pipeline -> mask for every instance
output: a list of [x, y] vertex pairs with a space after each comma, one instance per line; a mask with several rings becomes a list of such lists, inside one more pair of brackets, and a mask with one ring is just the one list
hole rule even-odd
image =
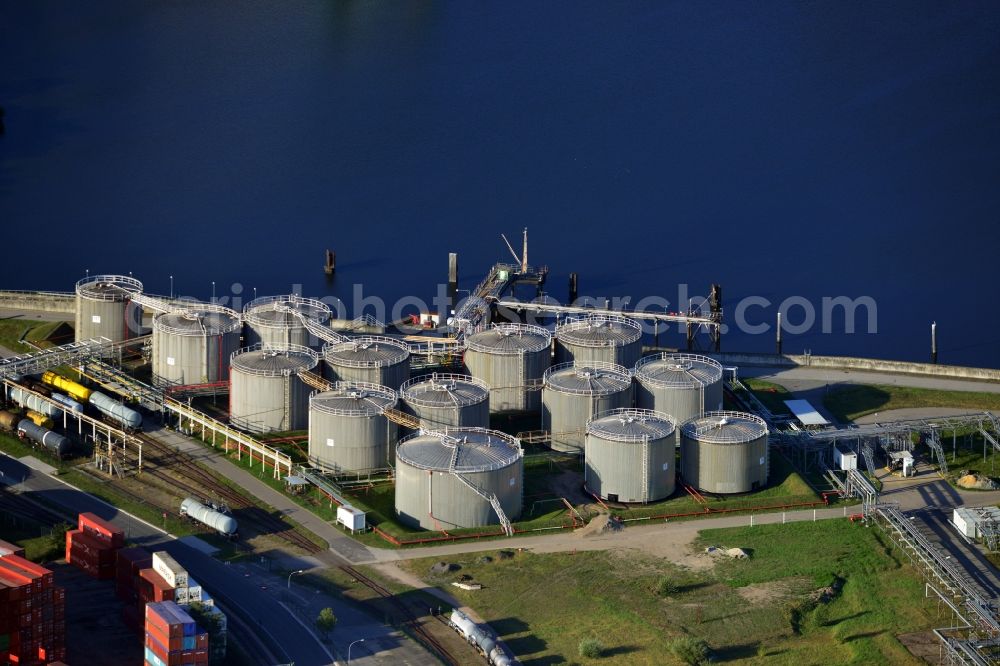
[[819, 506], [829, 506], [829, 498], [825, 492], [822, 500], [787, 504], [725, 508], [718, 509], [707, 507], [702, 511], [668, 514], [664, 514], [635, 518], [623, 519], [623, 522], [631, 522], [643, 520], [655, 520], [697, 516], [704, 516], [714, 514], [726, 514], [731, 513], [793, 509], [812, 508]]

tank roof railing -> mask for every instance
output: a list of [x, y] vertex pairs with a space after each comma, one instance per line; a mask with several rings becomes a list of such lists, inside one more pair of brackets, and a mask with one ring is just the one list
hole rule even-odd
[[[769, 430], [767, 424], [762, 418], [750, 413], [731, 411], [710, 411], [691, 419], [682, 425], [681, 430], [683, 435], [711, 443], [728, 444], [737, 444], [748, 443], [768, 434]], [[738, 428], [726, 428], [724, 427], [739, 422], [749, 422], [760, 426], [762, 431], [752, 436]], [[716, 433], [710, 437], [705, 437], [710, 433]]]
[[[671, 436], [677, 428], [677, 421], [675, 417], [664, 412], [646, 409], [628, 408], [618, 408], [600, 412], [588, 419], [585, 432], [590, 433], [591, 427], [597, 421], [610, 417], [623, 417], [627, 419], [644, 420], [664, 422], [670, 426], [670, 431], [666, 436]], [[633, 435], [622, 433], [615, 433], [604, 431], [593, 433], [604, 439], [628, 442], [639, 442], [649, 440], [648, 435]]]
[[[716, 360], [706, 356], [696, 354], [663, 352], [648, 355], [640, 358], [633, 368], [634, 376], [644, 382], [657, 387], [668, 388], [673, 387], [682, 388], [694, 385], [705, 386], [706, 382], [697, 377], [690, 372], [691, 366], [683, 367], [683, 362], [700, 363], [717, 371], [718, 377], [712, 379], [710, 383], [722, 380], [723, 372], [721, 364]], [[683, 372], [687, 379], [673, 380], [654, 377], [642, 376], [642, 370], [646, 365], [660, 361], [676, 361], [680, 361], [675, 369], [679, 372]]]
[[[260, 342], [240, 349], [230, 355], [231, 367], [238, 357], [248, 353], [261, 352], [263, 356], [272, 355], [302, 356], [308, 358], [314, 368], [319, 363], [320, 357], [316, 351], [308, 347], [291, 343], [271, 342]], [[282, 369], [278, 372], [261, 368], [251, 368], [239, 366], [239, 371], [249, 374], [268, 377], [281, 376], [288, 376], [299, 373], [297, 369], [289, 368]]]
[[207, 335], [203, 320], [203, 314], [219, 314], [230, 318], [228, 324], [222, 327], [220, 333], [229, 333], [242, 326], [242, 319], [239, 313], [229, 308], [214, 304], [192, 303], [192, 307], [175, 308], [164, 314], [157, 316], [154, 320], [154, 327], [163, 332], [185, 336], [193, 335], [191, 329], [178, 327], [163, 323], [162, 319], [165, 315], [174, 314], [190, 319], [197, 319], [202, 329], [201, 335]]
[[[632, 379], [632, 371], [623, 366], [605, 361], [570, 361], [550, 366], [543, 374], [543, 385], [547, 387], [553, 375], [563, 371], [573, 369], [586, 370], [591, 369], [604, 371], [630, 383]], [[581, 391], [557, 385], [553, 390], [568, 393], [591, 394], [593, 391]]]
[[[319, 300], [292, 294], [288, 295], [266, 296], [253, 300], [243, 308], [243, 316], [246, 321], [254, 325], [275, 327], [275, 323], [262, 318], [259, 313], [263, 311], [281, 312], [294, 315], [300, 319], [307, 318], [320, 323], [329, 319], [332, 312], [328, 305]], [[312, 311], [308, 314], [304, 310]]]
[[[482, 331], [497, 331], [504, 335], [522, 335], [526, 334], [540, 337], [544, 339], [545, 343], [537, 351], [543, 351], [551, 342], [552, 333], [547, 329], [543, 327], [535, 325], [514, 322], [512, 323], [494, 323], [488, 328], [483, 328]], [[472, 335], [467, 335], [464, 339], [466, 348], [475, 351], [491, 353], [497, 353], [497, 347], [479, 343], [474, 340]]]
[[142, 292], [143, 288], [143, 284], [138, 280], [130, 276], [103, 274], [99, 275], [88, 276], [77, 281], [75, 286], [77, 292], [84, 293], [89, 299], [111, 301], [118, 300], [117, 294], [110, 294], [94, 291], [87, 291], [88, 286], [100, 284], [112, 284], [117, 287], [133, 296]]
[[368, 401], [369, 396], [377, 396], [389, 400], [389, 404], [381, 405], [370, 403], [379, 413], [384, 412], [388, 408], [393, 408], [398, 402], [398, 393], [392, 389], [378, 384], [362, 382], [338, 381], [333, 383], [331, 389], [326, 391], [315, 391], [310, 394], [309, 404], [310, 408], [328, 414], [343, 416], [368, 416], [371, 412], [365, 409], [347, 409], [327, 406], [314, 398], [330, 391], [343, 391], [345, 395], [337, 397], [352, 397], [351, 390], [360, 389], [359, 394], [353, 397]]
[[[439, 430], [422, 429], [399, 440], [396, 446], [397, 449], [405, 443], [419, 437], [429, 436], [438, 438], [445, 447], [454, 449], [452, 455], [448, 470], [442, 470], [437, 466], [428, 465], [404, 458], [408, 464], [419, 469], [438, 471], [448, 471], [455, 474], [462, 473], [492, 471], [505, 468], [519, 458], [523, 458], [523, 451], [520, 440], [513, 436], [503, 432], [480, 427], [462, 427]], [[461, 433], [471, 433], [484, 434], [489, 438], [502, 441], [515, 453], [514, 457], [493, 454], [490, 450], [491, 445], [480, 443], [475, 449], [491, 461], [487, 463], [467, 468], [457, 468], [457, 459], [461, 446], [465, 443], [465, 439], [461, 437]]]

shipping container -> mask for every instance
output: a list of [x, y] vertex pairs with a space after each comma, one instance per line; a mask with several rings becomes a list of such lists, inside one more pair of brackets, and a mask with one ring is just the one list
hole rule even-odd
[[188, 572], [179, 565], [174, 558], [164, 551], [160, 551], [153, 554], [153, 569], [157, 571], [172, 587], [188, 587]]
[[87, 513], [80, 513], [78, 517], [78, 528], [106, 542], [115, 548], [123, 548], [125, 542], [123, 530], [111, 523], [89, 512]]
[[144, 569], [140, 571], [137, 593], [141, 601], [148, 602], [160, 602], [173, 601], [174, 595], [174, 588], [153, 569]]
[[0, 540], [0, 558], [9, 555], [16, 555], [23, 558], [25, 554], [24, 548], [8, 542], [6, 541]]

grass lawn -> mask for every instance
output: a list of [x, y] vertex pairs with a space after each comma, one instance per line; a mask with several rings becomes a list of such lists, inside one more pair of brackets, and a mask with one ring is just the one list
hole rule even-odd
[[741, 378], [742, 383], [748, 387], [754, 395], [772, 414], [776, 415], [789, 414], [789, 410], [783, 401], [794, 399], [794, 395], [787, 391], [786, 387], [768, 381], [754, 378]]
[[[930, 612], [934, 606], [923, 600], [923, 583], [916, 573], [893, 558], [876, 530], [840, 519], [816, 522], [703, 531], [694, 547], [699, 550], [708, 545], [738, 546], [753, 552], [750, 560], [723, 560], [707, 571], [686, 570], [670, 562], [626, 551], [541, 554], [519, 551], [506, 560], [491, 552], [492, 562], [484, 562], [481, 553], [446, 558], [462, 567], [460, 571], [428, 581], [443, 587], [479, 612], [526, 664], [679, 664], [669, 653], [673, 638], [686, 635], [706, 640], [717, 660], [743, 663], [832, 664], [919, 664], [894, 636], [938, 625]], [[580, 640], [598, 637], [606, 648], [600, 660], [578, 656]], [[464, 591], [447, 584], [463, 573], [485, 586], [480, 591]], [[430, 566], [441, 558], [423, 558], [407, 564], [415, 574], [427, 577]], [[814, 602], [815, 592], [830, 585], [840, 589], [829, 603]], [[663, 595], [657, 592], [661, 579], [669, 580], [669, 590]]]
[[823, 400], [824, 407], [840, 422], [849, 422], [863, 416], [892, 409], [934, 407], [968, 409], [969, 411], [1000, 410], [1000, 393], [950, 391], [883, 385], [848, 385], [841, 387], [832, 387]]
[[39, 321], [26, 319], [13, 318], [0, 320], [0, 346], [18, 353], [23, 353], [34, 351], [34, 347], [19, 342], [23, 335], [27, 340], [37, 343], [47, 336], [64, 322], [58, 321]]

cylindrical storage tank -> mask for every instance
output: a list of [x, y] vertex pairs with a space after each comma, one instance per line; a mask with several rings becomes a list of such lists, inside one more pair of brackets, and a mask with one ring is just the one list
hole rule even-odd
[[9, 411], [0, 411], [0, 428], [8, 431], [12, 431], [16, 429], [17, 424], [21, 419], [21, 417]]
[[552, 366], [544, 373], [542, 396], [542, 429], [551, 432], [550, 447], [557, 451], [580, 453], [584, 451], [585, 433], [588, 420], [598, 413], [632, 406], [632, 387], [631, 376], [626, 368], [617, 364], [594, 362], [571, 362]]
[[399, 398], [393, 390], [383, 386], [354, 382], [336, 382], [331, 390], [312, 394], [309, 401], [309, 459], [311, 464], [324, 469], [336, 471], [362, 471], [390, 467], [390, 445], [397, 440], [397, 426], [385, 416], [385, 410], [396, 406]]
[[184, 310], [160, 315], [153, 320], [152, 355], [153, 384], [160, 387], [205, 384], [227, 381], [229, 374], [229, 364], [232, 354], [240, 348], [242, 321], [237, 313], [226, 308]]
[[238, 428], [254, 433], [280, 432], [307, 428], [308, 423], [310, 386], [299, 377], [299, 373], [311, 371], [319, 364], [319, 354], [306, 346], [283, 344], [256, 344], [233, 353], [230, 363], [230, 422]]
[[343, 342], [325, 344], [323, 348], [323, 357], [327, 368], [326, 377], [332, 381], [341, 381], [360, 382], [381, 385], [397, 390], [409, 378], [410, 368], [410, 354], [407, 345], [403, 341], [381, 336], [360, 336]]
[[116, 275], [94, 275], [80, 280], [76, 283], [75, 334], [76, 341], [105, 338], [115, 342], [136, 337], [140, 334], [142, 324], [142, 308], [132, 302], [132, 296], [142, 292], [143, 286], [141, 282], [131, 277]]
[[322, 345], [322, 341], [316, 341], [302, 321], [303, 317], [326, 328], [331, 316], [331, 308], [320, 301], [295, 295], [260, 297], [244, 307], [244, 317], [246, 324], [246, 346], [260, 343], [267, 344], [292, 344], [317, 348]]
[[749, 492], [764, 487], [767, 483], [769, 470], [768, 428], [764, 420], [750, 413], [723, 411], [712, 411], [688, 421], [680, 427], [680, 469], [684, 482], [704, 492], [724, 494]]
[[723, 405], [723, 369], [719, 362], [705, 356], [681, 353], [662, 353], [644, 357], [636, 364], [634, 373], [636, 381], [636, 407], [664, 412], [676, 417], [678, 423], [683, 423], [707, 411], [721, 410]]
[[587, 424], [585, 448], [585, 484], [590, 491], [609, 501], [632, 503], [657, 501], [673, 494], [675, 487], [676, 468], [675, 422], [671, 416], [660, 412], [636, 409], [617, 409], [595, 415]]
[[536, 326], [514, 323], [494, 324], [490, 329], [476, 333], [466, 338], [465, 367], [471, 375], [486, 382], [490, 388], [490, 412], [497, 413], [511, 411], [537, 411], [540, 407], [540, 391], [528, 389], [529, 385], [540, 382], [551, 361], [550, 349], [551, 335], [546, 329]]
[[557, 326], [555, 331], [556, 345], [555, 362], [560, 364], [573, 361], [584, 362], [594, 361], [621, 365], [627, 368], [633, 367], [641, 355], [641, 327], [637, 321], [623, 317], [604, 315], [591, 315], [581, 318], [572, 318]]
[[489, 386], [483, 381], [472, 376], [446, 373], [435, 373], [428, 376], [417, 377], [403, 384], [400, 389], [400, 394], [408, 412], [420, 419], [421, 428], [434, 430], [435, 429], [465, 427], [487, 427], [489, 423]]
[[444, 432], [417, 433], [400, 441], [395, 453], [396, 471], [395, 508], [400, 522], [412, 526], [435, 530], [474, 527], [499, 524], [500, 520], [489, 499], [495, 495], [503, 512], [509, 520], [515, 520], [521, 513], [523, 486], [523, 452], [517, 439], [504, 433], [480, 428], [458, 428]]
[[192, 498], [185, 498], [181, 504], [181, 514], [189, 516], [193, 519], [229, 537], [237, 532], [237, 521], [231, 516], [211, 508]]

